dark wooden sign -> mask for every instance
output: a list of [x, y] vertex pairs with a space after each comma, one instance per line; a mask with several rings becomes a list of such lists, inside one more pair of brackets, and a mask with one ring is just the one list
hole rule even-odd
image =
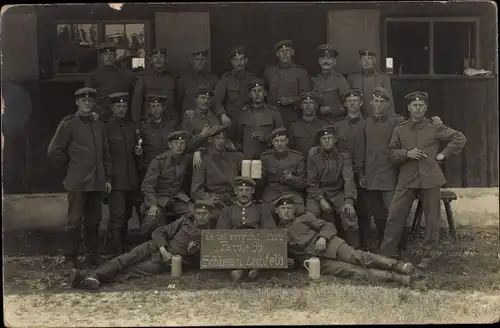
[[238, 230], [202, 230], [200, 264], [201, 269], [250, 269], [279, 268], [287, 268], [287, 235], [285, 229], [244, 229]]

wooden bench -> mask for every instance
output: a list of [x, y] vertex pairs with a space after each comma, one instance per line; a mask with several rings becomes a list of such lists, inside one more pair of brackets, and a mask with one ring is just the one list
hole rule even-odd
[[[450, 234], [453, 239], [455, 243], [458, 243], [458, 239], [457, 237], [455, 223], [451, 207], [451, 202], [457, 199], [456, 194], [451, 191], [443, 190], [441, 192], [441, 200], [443, 201], [445, 208], [448, 224], [450, 230]], [[412, 224], [411, 233], [415, 236], [420, 226], [422, 218], [423, 211], [423, 207], [422, 203], [420, 199], [418, 199], [417, 207], [415, 213]]]

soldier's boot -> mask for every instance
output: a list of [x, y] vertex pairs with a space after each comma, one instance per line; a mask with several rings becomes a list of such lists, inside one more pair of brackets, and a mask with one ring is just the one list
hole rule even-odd
[[346, 229], [345, 234], [345, 240], [348, 244], [349, 245], [355, 249], [359, 249], [360, 248], [359, 231], [356, 229], [348, 228], [350, 229]]
[[248, 277], [250, 280], [254, 280], [255, 279], [258, 277], [258, 270], [254, 269], [252, 269], [248, 271]]
[[85, 273], [83, 270], [73, 269], [72, 270], [72, 271], [69, 282], [70, 282], [70, 287], [73, 288], [79, 288], [80, 286], [81, 281], [85, 278]]
[[61, 261], [57, 263], [58, 265], [62, 267], [63, 270], [70, 270], [77, 269], [78, 265], [77, 255], [65, 255]]
[[421, 272], [424, 271], [425, 271], [431, 267], [434, 261], [434, 259], [429, 257], [423, 257], [417, 265], [417, 270]]
[[87, 268], [92, 268], [98, 266], [100, 263], [101, 258], [99, 252], [99, 239], [98, 235], [99, 231], [99, 226], [84, 227], [84, 233], [86, 249], [85, 260], [85, 264]]
[[400, 261], [387, 257], [380, 255], [370, 253], [370, 258], [373, 262], [373, 264], [379, 268], [386, 270], [394, 271], [406, 275], [410, 275], [414, 273], [415, 269], [412, 263]]
[[232, 277], [233, 282], [237, 282], [241, 280], [244, 274], [244, 271], [239, 269], [237, 270], [232, 270], [230, 273], [231, 279]]
[[369, 275], [374, 278], [381, 281], [390, 282], [396, 282], [402, 285], [406, 286], [410, 286], [411, 284], [411, 276], [409, 275], [404, 275], [384, 270], [374, 269], [368, 269], [369, 271]]
[[115, 257], [120, 255], [123, 254], [124, 250], [123, 245], [123, 234], [122, 229], [113, 229], [111, 230], [113, 246], [114, 254], [113, 254]]
[[81, 230], [68, 230], [65, 235], [65, 254], [62, 260], [58, 264], [65, 269], [76, 269], [78, 264], [77, 256], [81, 238]]

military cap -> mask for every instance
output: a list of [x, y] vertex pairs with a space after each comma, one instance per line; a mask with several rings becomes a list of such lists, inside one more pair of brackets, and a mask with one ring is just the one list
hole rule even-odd
[[77, 90], [74, 94], [76, 98], [90, 98], [95, 99], [98, 91], [92, 88], [84, 87], [86, 88], [81, 88]]
[[304, 92], [300, 94], [300, 97], [301, 101], [313, 99], [311, 100], [318, 100], [318, 95], [314, 92]]
[[117, 48], [117, 45], [113, 43], [109, 42], [103, 42], [98, 45], [98, 49], [100, 53], [103, 52], [115, 52]]
[[376, 56], [376, 53], [373, 51], [369, 49], [362, 49], [358, 50], [359, 57], [360, 56]]
[[110, 99], [111, 103], [122, 102], [127, 102], [129, 98], [129, 94], [125, 92], [117, 92], [109, 95], [108, 98]]
[[166, 48], [162, 48], [158, 47], [156, 49], [155, 47], [151, 53], [151, 55], [158, 54], [162, 54], [167, 55], [167, 51]]
[[324, 44], [317, 47], [317, 51], [319, 56], [332, 55], [330, 56], [337, 57], [338, 55], [338, 51], [334, 49], [332, 45], [328, 44]]
[[287, 134], [287, 130], [288, 129], [280, 127], [282, 128], [278, 128], [272, 131], [269, 136], [270, 136], [270, 140], [271, 140], [278, 136], [288, 136]]
[[199, 208], [211, 210], [214, 208], [215, 208], [215, 204], [213, 202], [204, 200], [199, 200], [195, 202], [194, 206], [195, 208]]
[[295, 204], [294, 199], [292, 195], [283, 195], [274, 201], [274, 205], [277, 207], [282, 205]]
[[324, 126], [316, 130], [316, 134], [318, 138], [319, 138], [326, 135], [336, 135], [336, 130], [334, 126], [335, 125], [326, 125], [328, 126]]
[[203, 94], [209, 96], [213, 96], [213, 91], [207, 86], [199, 86], [196, 91], [196, 96]]
[[202, 49], [204, 50], [199, 50], [191, 53], [193, 54], [191, 55], [195, 56], [200, 55], [207, 56], [209, 52], [209, 49]]
[[293, 44], [292, 40], [282, 40], [278, 42], [274, 45], [275, 50], [277, 51], [281, 48], [283, 48], [288, 47], [293, 48]]
[[189, 138], [189, 133], [185, 131], [181, 130], [177, 131], [175, 131], [171, 133], [167, 136], [168, 141], [177, 140], [185, 140]]
[[391, 96], [389, 92], [385, 88], [381, 87], [375, 87], [373, 91], [373, 96], [375, 97], [379, 97], [389, 101], [391, 100]]
[[352, 89], [348, 91], [343, 95], [344, 100], [348, 98], [349, 97], [362, 97], [363, 93], [362, 90], [358, 89]]
[[235, 48], [231, 50], [232, 51], [228, 54], [228, 58], [231, 59], [238, 55], [246, 55], [245, 48], [243, 46], [239, 46]]
[[265, 84], [264, 80], [260, 79], [254, 79], [248, 83], [247, 87], [249, 91], [255, 87], [260, 86], [264, 87], [265, 85]]
[[163, 95], [151, 94], [147, 94], [147, 101], [150, 103], [165, 103], [167, 99], [167, 97]]
[[405, 96], [405, 99], [409, 100], [410, 102], [414, 100], [423, 100], [427, 101], [428, 99], [428, 94], [424, 92], [419, 91], [415, 91], [415, 92], [410, 93]]
[[256, 182], [252, 179], [248, 177], [242, 176], [237, 176], [235, 179], [235, 184], [238, 186], [252, 186], [252, 187], [256, 186]]

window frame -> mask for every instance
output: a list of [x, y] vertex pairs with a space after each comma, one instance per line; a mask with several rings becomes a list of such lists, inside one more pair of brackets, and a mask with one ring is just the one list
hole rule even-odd
[[[418, 75], [436, 75], [434, 71], [434, 23], [439, 22], [467, 22], [475, 24], [475, 35], [474, 54], [476, 62], [475, 67], [481, 67], [480, 46], [480, 17], [387, 17], [384, 21], [384, 31], [383, 35], [384, 39], [384, 57], [382, 62], [385, 68], [385, 65], [387, 54], [388, 41], [387, 32], [387, 25], [391, 22], [427, 22], [429, 25], [429, 72], [424, 74], [416, 74]], [[441, 75], [456, 75], [454, 74], [438, 74]], [[397, 74], [400, 75], [407, 75], [405, 74]], [[408, 74], [411, 75], [416, 75], [414, 74]]]
[[[53, 78], [67, 78], [85, 76], [91, 73], [60, 73], [56, 62], [56, 54], [58, 49], [57, 44], [57, 37], [58, 39], [57, 28], [59, 24], [97, 24], [97, 44], [101, 43], [105, 41], [105, 25], [114, 24], [118, 25], [133, 24], [144, 24], [144, 30], [145, 38], [144, 36], [146, 54], [145, 67], [144, 69], [147, 70], [149, 65], [147, 58], [147, 56], [151, 49], [151, 20], [57, 20], [53, 22], [53, 34], [52, 66]], [[100, 69], [99, 53], [96, 51], [98, 65], [96, 69]]]

